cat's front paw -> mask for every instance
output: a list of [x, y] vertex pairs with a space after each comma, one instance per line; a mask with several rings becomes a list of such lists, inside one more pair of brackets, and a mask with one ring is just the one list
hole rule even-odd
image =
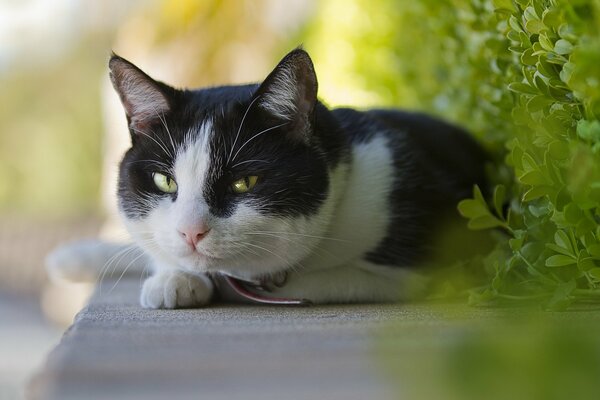
[[203, 306], [209, 303], [213, 293], [213, 285], [211, 279], [204, 275], [197, 275], [179, 271], [161, 271], [152, 276], [145, 281], [142, 288], [140, 300], [142, 307], [151, 309], [164, 308], [170, 309]]

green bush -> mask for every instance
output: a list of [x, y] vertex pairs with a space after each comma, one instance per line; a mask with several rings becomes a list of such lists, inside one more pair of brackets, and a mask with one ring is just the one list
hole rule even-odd
[[[505, 162], [514, 172], [514, 179], [496, 186], [492, 207], [488, 207], [480, 194], [460, 203], [459, 209], [474, 229], [503, 228], [509, 235], [499, 240], [498, 246], [507, 252], [495, 251], [486, 261], [493, 278], [485, 290], [474, 295], [473, 300], [483, 301], [498, 298], [518, 299], [541, 298], [549, 308], [565, 308], [575, 300], [600, 299], [600, 123], [598, 119], [600, 112], [600, 41], [598, 36], [600, 1], [497, 0], [492, 3], [497, 21], [496, 28], [506, 39], [508, 46], [498, 51], [496, 58], [487, 61], [500, 67], [493, 74], [502, 80], [499, 88], [506, 94], [498, 99], [485, 99], [508, 124], [504, 127], [502, 140], [507, 150]], [[506, 200], [511, 204], [506, 213], [501, 207]]]
[[477, 188], [473, 198], [460, 203], [459, 210], [467, 218], [471, 229], [502, 229], [507, 235], [497, 235], [497, 247], [482, 261], [491, 279], [484, 288], [472, 292], [471, 300], [478, 303], [499, 299], [541, 299], [548, 308], [566, 308], [575, 300], [600, 299], [600, 123], [598, 119], [600, 112], [600, 1], [509, 0], [434, 1], [425, 4], [429, 11], [452, 16], [430, 34], [438, 47], [442, 62], [433, 63], [433, 68], [446, 82], [438, 93], [434, 87], [423, 93], [434, 107], [440, 98], [454, 104], [437, 107], [442, 113], [470, 125], [498, 158], [491, 175], [496, 185], [492, 199], [485, 199]]
[[324, 32], [338, 43], [351, 42], [354, 49], [353, 64], [329, 62], [322, 36], [308, 37], [307, 46], [317, 48], [317, 67], [327, 72], [344, 68], [343, 74], [362, 77], [355, 86], [369, 98], [384, 104], [416, 108], [435, 113], [468, 127], [486, 146], [496, 161], [489, 170], [494, 192], [486, 199], [476, 189], [473, 199], [463, 201], [459, 208], [472, 229], [488, 229], [495, 238], [496, 248], [484, 258], [470, 261], [470, 267], [485, 271], [489, 283], [472, 292], [471, 300], [478, 304], [501, 299], [541, 299], [548, 308], [565, 308], [575, 300], [600, 299], [600, 62], [600, 0], [426, 0], [414, 2], [378, 1], [376, 6], [365, 0], [356, 0], [349, 8], [365, 22], [349, 27], [329, 9], [310, 29], [318, 35]]

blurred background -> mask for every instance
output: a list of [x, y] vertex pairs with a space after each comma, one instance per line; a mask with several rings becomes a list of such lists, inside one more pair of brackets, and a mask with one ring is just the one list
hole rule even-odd
[[[92, 289], [89, 284], [69, 285], [49, 281], [44, 270], [44, 256], [57, 244], [71, 240], [99, 236], [115, 239], [127, 238], [115, 216], [115, 174], [119, 158], [129, 142], [124, 113], [108, 79], [107, 62], [112, 50], [128, 59], [155, 78], [182, 88], [261, 81], [285, 53], [301, 44], [312, 56], [319, 80], [319, 97], [330, 106], [394, 106], [428, 111], [465, 126], [502, 160], [505, 143], [512, 136], [514, 107], [538, 92], [529, 87], [521, 97], [506, 89], [509, 83], [523, 80], [519, 53], [529, 51], [511, 44], [509, 30], [521, 30], [517, 23], [509, 27], [507, 14], [525, 11], [530, 30], [541, 30], [542, 21], [556, 28], [562, 19], [594, 14], [583, 6], [578, 15], [567, 1], [489, 0], [133, 0], [0, 0], [0, 399], [20, 398], [28, 376], [39, 366]], [[587, 79], [597, 72], [598, 57], [588, 57], [576, 89], [600, 105], [597, 81]], [[488, 331], [481, 333], [481, 347], [489, 347], [493, 366], [497, 343], [487, 346]], [[551, 70], [560, 76], [549, 83], [561, 85], [571, 79], [558, 67]], [[480, 360], [474, 356], [461, 371], [478, 370]], [[481, 383], [496, 377], [496, 369], [482, 371]], [[459, 364], [465, 354], [460, 348], [464, 335], [457, 335], [457, 358]], [[510, 182], [512, 175], [500, 168], [496, 180]], [[576, 0], [573, 5], [597, 4], [593, 10], [600, 10], [598, 1]], [[573, 121], [583, 118], [579, 113], [565, 107]], [[558, 5], [569, 12], [558, 13], [543, 8]], [[587, 44], [598, 56], [600, 47], [588, 39]], [[517, 35], [527, 42], [540, 33]], [[555, 58], [554, 62], [570, 65], [565, 57]], [[571, 29], [563, 29], [564, 38], [571, 40]], [[532, 357], [545, 350], [533, 345]], [[556, 112], [555, 99], [544, 104]], [[516, 337], [519, 330], [509, 330], [504, 335]], [[579, 27], [591, 25], [583, 16]], [[563, 353], [557, 352], [555, 364], [559, 364]], [[507, 356], [506, 364], [520, 363]], [[591, 338], [588, 347], [597, 346]]]
[[90, 290], [89, 286], [62, 286], [49, 283], [44, 270], [44, 257], [57, 243], [99, 235], [124, 238], [115, 219], [114, 175], [118, 161], [129, 140], [123, 111], [108, 81], [107, 62], [112, 50], [134, 62], [154, 77], [178, 86], [191, 87], [260, 81], [287, 51], [303, 43], [313, 57], [320, 82], [320, 95], [329, 105], [388, 105], [419, 106], [419, 100], [399, 73], [402, 37], [395, 32], [395, 26], [402, 18], [394, 1], [350, 1], [270, 0], [250, 1], [188, 0], [166, 1], [0, 0], [0, 207], [0, 398], [18, 398], [28, 375], [41, 363], [46, 352], [55, 344]]
[[[313, 59], [319, 80], [319, 96], [328, 106], [390, 106], [422, 110], [468, 127], [499, 158], [493, 179], [506, 184], [513, 200], [513, 211], [523, 214], [525, 223], [544, 220], [544, 229], [531, 230], [525, 245], [542, 274], [555, 274], [543, 264], [552, 253], [547, 247], [559, 230], [586, 229], [600, 237], [597, 219], [585, 217], [600, 200], [600, 123], [600, 98], [598, 64], [600, 57], [600, 3], [596, 0], [423, 0], [417, 1], [375, 0], [103, 0], [0, 0], [0, 400], [20, 398], [25, 382], [55, 344], [89, 294], [93, 285], [50, 282], [44, 270], [44, 256], [60, 242], [99, 236], [119, 240], [127, 238], [115, 216], [115, 175], [119, 159], [130, 142], [123, 111], [108, 79], [107, 63], [112, 50], [135, 63], [155, 78], [182, 88], [261, 81], [287, 52], [302, 43]], [[497, 375], [517, 364], [538, 369], [538, 354], [546, 352], [552, 359], [541, 359], [544, 366], [558, 366], [538, 380], [558, 383], [554, 375], [563, 361], [581, 366], [580, 352], [588, 355], [588, 377], [600, 370], [596, 336], [585, 336], [575, 359], [570, 352], [575, 336], [563, 342], [562, 331], [545, 339], [506, 344], [498, 339], [516, 337], [528, 328], [518, 325], [500, 332], [494, 329], [438, 338], [451, 353], [429, 349], [433, 359], [425, 362], [470, 374], [485, 390]], [[543, 172], [552, 165], [568, 176], [573, 169], [585, 178], [580, 186], [597, 190], [593, 199], [584, 198], [570, 209], [586, 209], [570, 222], [554, 216], [566, 203], [547, 196], [522, 197], [525, 190], [549, 183], [526, 181], [527, 173], [516, 180], [502, 161], [510, 147], [513, 167], [528, 152]], [[414, 370], [413, 357], [405, 358], [402, 346], [395, 342], [381, 345], [391, 361], [392, 373]], [[491, 271], [517, 271], [505, 252], [498, 252], [489, 263]], [[581, 146], [588, 146], [589, 162], [565, 163]], [[528, 365], [502, 347], [511, 346], [532, 359]], [[497, 398], [515, 398], [501, 379]], [[574, 283], [568, 293], [559, 284], [557, 303], [574, 293]], [[600, 251], [593, 240], [583, 244], [600, 261]], [[547, 137], [563, 151], [547, 154]], [[542, 123], [553, 113], [561, 122], [548, 127]], [[590, 278], [590, 289], [600, 287], [600, 263], [596, 278]], [[560, 179], [552, 184], [560, 194], [565, 183]], [[482, 350], [469, 353], [470, 343], [479, 343]], [[538, 48], [540, 38], [546, 38], [544, 52]], [[431, 372], [421, 388], [430, 388]], [[512, 255], [526, 261], [518, 248]], [[526, 228], [508, 221], [513, 230]], [[578, 124], [585, 117], [590, 125]], [[525, 273], [525, 281], [536, 280]], [[499, 279], [491, 283], [497, 291]], [[533, 327], [534, 332], [550, 331]]]

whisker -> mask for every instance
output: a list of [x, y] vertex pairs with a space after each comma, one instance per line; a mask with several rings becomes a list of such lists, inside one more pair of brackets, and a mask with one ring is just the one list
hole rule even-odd
[[175, 158], [175, 154], [173, 154], [162, 144], [152, 136], [140, 130], [134, 129], [135, 132], [143, 135], [149, 138], [155, 142], [165, 153], [167, 155], [173, 158]]
[[280, 124], [266, 129], [254, 135], [243, 144], [237, 151], [231, 160], [232, 161], [234, 161], [241, 150], [250, 142], [257, 137], [272, 130], [276, 129], [289, 123], [287, 122]]
[[290, 235], [304, 237], [314, 238], [318, 239], [336, 241], [340, 242], [351, 243], [351, 241], [343, 239], [329, 237], [305, 234], [293, 232], [288, 232], [266, 231], [254, 231], [252, 232], [247, 232], [244, 234], [262, 234], [279, 235], [283, 234], [284, 235]]
[[156, 109], [155, 108], [155, 112], [160, 120], [166, 131], [170, 140], [173, 150], [173, 154], [177, 153], [176, 152], [176, 147], [170, 131], [167, 125], [166, 120], [163, 113], [161, 111], [160, 115]]
[[146, 254], [142, 253], [139, 255], [128, 263], [128, 264], [123, 270], [121, 274], [108, 293], [110, 294], [115, 288], [123, 277], [129, 268], [140, 258]]
[[231, 159], [231, 155], [233, 152], [238, 139], [240, 133], [247, 115], [253, 104], [257, 101], [259, 97], [255, 97], [251, 102], [247, 108], [244, 114], [237, 132], [236, 135], [235, 139], [233, 143], [229, 154], [227, 160], [226, 164], [230, 164], [229, 163]]
[[270, 163], [270, 161], [260, 160], [247, 160], [245, 161], [239, 162], [230, 167], [233, 168], [234, 168], [238, 166], [246, 163], [255, 162]]

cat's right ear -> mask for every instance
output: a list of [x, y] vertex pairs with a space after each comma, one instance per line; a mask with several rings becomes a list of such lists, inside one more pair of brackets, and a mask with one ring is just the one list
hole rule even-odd
[[109, 62], [110, 78], [114, 87], [120, 98], [125, 110], [130, 130], [134, 139], [137, 134], [144, 134], [154, 123], [159, 123], [161, 118], [170, 111], [169, 99], [167, 93], [169, 87], [161, 83], [154, 80], [130, 62], [120, 57], [113, 53]]

